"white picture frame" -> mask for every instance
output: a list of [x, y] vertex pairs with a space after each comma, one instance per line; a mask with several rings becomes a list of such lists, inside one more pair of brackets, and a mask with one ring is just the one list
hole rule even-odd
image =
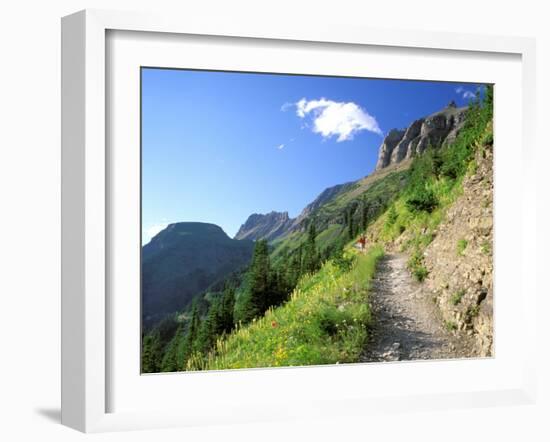
[[[381, 48], [424, 49], [441, 53], [454, 52], [509, 54], [521, 57], [521, 122], [515, 130], [521, 140], [522, 175], [521, 284], [523, 314], [519, 317], [526, 335], [535, 336], [534, 316], [536, 289], [526, 257], [535, 255], [535, 191], [533, 130], [535, 106], [535, 47], [532, 39], [407, 31], [398, 33], [373, 29], [319, 24], [274, 24], [242, 21], [216, 22], [195, 17], [167, 17], [121, 12], [86, 10], [63, 18], [62, 25], [62, 423], [84, 432], [241, 422], [333, 415], [360, 415], [381, 409], [387, 411], [533, 403], [535, 391], [535, 368], [530, 357], [534, 344], [528, 344], [518, 358], [522, 368], [521, 380], [500, 387], [451, 393], [437, 390], [424, 395], [396, 395], [341, 397], [336, 393], [324, 400], [312, 401], [309, 407], [302, 404], [285, 408], [278, 403], [271, 407], [253, 403], [253, 393], [236, 401], [235, 408], [249, 413], [207, 415], [199, 407], [193, 415], [184, 409], [109, 411], [108, 398], [111, 387], [108, 375], [111, 355], [107, 335], [110, 318], [108, 296], [107, 257], [111, 231], [107, 228], [111, 201], [109, 194], [106, 120], [108, 116], [106, 70], [108, 55], [106, 37], [109, 31], [133, 31], [180, 35], [231, 37], [277, 41], [377, 47]], [[270, 376], [269, 372], [254, 372], [257, 378]], [[293, 369], [285, 369], [286, 377], [292, 377]], [[222, 376], [218, 372], [209, 376]]]

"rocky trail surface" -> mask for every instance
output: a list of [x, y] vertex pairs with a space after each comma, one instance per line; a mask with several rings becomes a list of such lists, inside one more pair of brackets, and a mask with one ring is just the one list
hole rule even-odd
[[361, 358], [361, 362], [375, 362], [428, 359], [446, 359], [467, 357], [472, 344], [462, 337], [455, 336], [452, 330], [447, 330], [439, 312], [429, 293], [426, 293], [421, 284], [413, 280], [407, 268], [407, 256], [399, 254], [387, 255], [380, 260], [370, 293], [370, 300], [373, 317], [373, 326], [367, 346]]

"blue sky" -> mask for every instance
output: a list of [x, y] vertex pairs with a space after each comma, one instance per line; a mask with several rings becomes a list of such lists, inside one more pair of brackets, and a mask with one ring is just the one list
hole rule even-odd
[[441, 109], [454, 99], [459, 107], [466, 104], [479, 85], [453, 83], [240, 73], [213, 72], [143, 68], [142, 73], [142, 230], [144, 244], [170, 222], [197, 221], [214, 223], [222, 227], [228, 235], [233, 236], [250, 214], [286, 210], [293, 218], [326, 187], [361, 178], [373, 171], [383, 136], [393, 128], [404, 128], [414, 120]]

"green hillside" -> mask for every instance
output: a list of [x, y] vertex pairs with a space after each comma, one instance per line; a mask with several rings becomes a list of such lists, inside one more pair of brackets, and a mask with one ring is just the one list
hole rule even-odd
[[305, 242], [307, 235], [307, 227], [310, 223], [314, 223], [318, 234], [316, 239], [319, 252], [323, 258], [327, 258], [362, 231], [380, 215], [406, 185], [408, 176], [409, 161], [375, 173], [354, 183], [343, 191], [335, 195], [310, 213], [303, 221], [304, 228], [292, 232], [272, 242], [273, 249], [272, 258], [276, 261], [285, 259]]
[[[451, 144], [431, 146], [413, 158], [380, 170], [331, 194], [302, 217], [299, 227], [270, 243], [258, 239], [247, 270], [241, 277], [226, 284], [223, 291], [214, 295], [202, 311], [198, 303], [185, 311], [177, 324], [172, 324], [172, 333], [164, 333], [160, 327], [144, 337], [142, 368], [143, 372], [324, 364], [357, 362], [367, 342], [371, 317], [369, 306], [369, 287], [378, 261], [387, 249], [399, 249], [410, 255], [409, 270], [420, 282], [428, 275], [423, 260], [423, 252], [437, 234], [437, 229], [447, 211], [461, 194], [463, 178], [477, 168], [476, 155], [492, 144], [492, 88], [488, 87], [484, 102], [474, 101], [467, 110], [463, 127]], [[353, 245], [361, 233], [367, 236], [369, 249], [361, 254]], [[153, 359], [162, 359], [162, 364], [150, 364]]]
[[375, 271], [377, 259], [383, 255], [382, 247], [373, 247], [366, 256], [352, 250], [347, 251], [342, 259], [337, 261], [327, 261], [318, 272], [303, 277], [293, 292], [289, 301], [281, 307], [268, 310], [264, 316], [248, 325], [239, 328], [225, 339], [218, 339], [214, 348], [205, 359], [202, 355], [196, 355], [187, 362], [186, 369], [194, 370], [211, 369], [223, 369], [328, 364], [340, 362], [353, 362], [357, 360], [367, 339], [367, 329], [371, 319], [370, 311], [367, 303], [369, 283]]
[[230, 239], [219, 226], [203, 223], [182, 222], [171, 224], [142, 248], [142, 304], [143, 322], [145, 326], [153, 325], [165, 316], [182, 310], [190, 304], [194, 296], [202, 292], [218, 281], [222, 281], [234, 272], [248, 265], [254, 245], [252, 241], [245, 240], [241, 241]]

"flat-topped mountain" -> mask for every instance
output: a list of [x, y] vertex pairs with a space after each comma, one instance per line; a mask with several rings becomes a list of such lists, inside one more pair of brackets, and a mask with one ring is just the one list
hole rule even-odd
[[376, 170], [379, 170], [392, 164], [396, 164], [417, 154], [424, 152], [430, 145], [436, 148], [454, 141], [458, 132], [462, 127], [465, 119], [466, 107], [457, 108], [453, 100], [445, 109], [415, 121], [407, 128], [402, 130], [396, 129], [391, 130], [385, 138], [380, 146]]
[[169, 225], [142, 248], [142, 314], [144, 323], [151, 324], [166, 315], [183, 309], [189, 304], [194, 296], [205, 290], [217, 281], [221, 281], [232, 273], [248, 265], [250, 261], [254, 245], [252, 241], [231, 239], [218, 225], [196, 222], [182, 222]]

